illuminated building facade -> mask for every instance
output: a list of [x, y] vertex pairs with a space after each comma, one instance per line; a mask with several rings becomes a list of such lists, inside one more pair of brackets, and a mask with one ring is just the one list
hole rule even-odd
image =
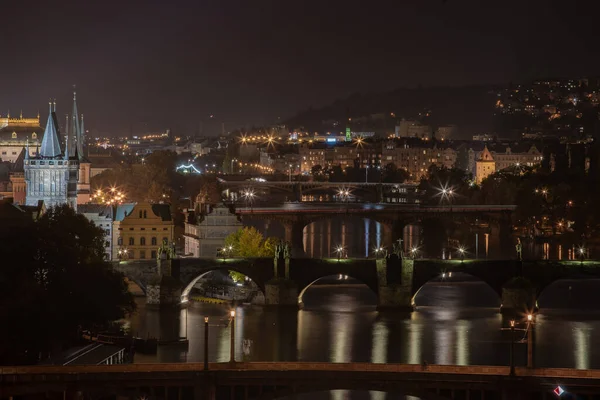
[[116, 207], [113, 226], [113, 260], [125, 259], [134, 260], [141, 260], [156, 259], [158, 249], [165, 240], [172, 245], [174, 234], [174, 224], [171, 215], [169, 204], [135, 203], [137, 204], [124, 204]]
[[63, 153], [61, 146], [60, 135], [56, 114], [56, 105], [50, 104], [49, 114], [39, 153], [34, 156], [29, 156], [29, 146], [26, 146], [24, 165], [24, 178], [26, 185], [26, 193], [25, 204], [33, 207], [43, 200], [46, 207], [67, 204], [76, 209], [77, 205], [77, 184], [79, 168], [79, 160], [76, 154], [70, 155], [68, 139]]
[[22, 112], [18, 118], [11, 117], [10, 114], [4, 117], [0, 116], [0, 160], [6, 162], [15, 163], [21, 152], [29, 142], [30, 157], [36, 155], [35, 152], [41, 142], [42, 135], [44, 131], [40, 124], [39, 114], [36, 118], [23, 118]]

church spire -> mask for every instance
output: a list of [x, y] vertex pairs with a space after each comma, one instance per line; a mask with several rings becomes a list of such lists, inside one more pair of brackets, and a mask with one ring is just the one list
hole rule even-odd
[[38, 154], [42, 157], [53, 158], [61, 155], [61, 150], [60, 143], [53, 116], [52, 101], [49, 104], [49, 114], [43, 138], [41, 148]]
[[[76, 99], [76, 93], [74, 90], [73, 95], [73, 106], [71, 116], [70, 125], [68, 129], [68, 134], [71, 140], [69, 141], [70, 145], [70, 154], [77, 154], [80, 146], [79, 140], [81, 135], [79, 123], [79, 118]], [[78, 154], [83, 154], [80, 150]]]
[[29, 138], [27, 138], [26, 143], [25, 153], [24, 157], [26, 161], [27, 160], [29, 159]]

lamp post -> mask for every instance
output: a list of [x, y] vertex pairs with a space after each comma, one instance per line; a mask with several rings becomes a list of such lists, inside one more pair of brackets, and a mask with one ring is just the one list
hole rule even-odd
[[205, 327], [204, 325], [204, 371], [208, 371], [209, 367], [208, 366], [208, 342], [209, 326], [208, 322], [210, 317], [206, 316], [204, 318]]
[[515, 320], [511, 320], [510, 323], [511, 336], [510, 357], [510, 376], [515, 376], [514, 354], [514, 338], [515, 324]]
[[235, 363], [235, 310], [231, 310], [230, 312], [231, 322], [231, 327], [230, 346], [230, 363]]
[[337, 247], [335, 251], [336, 251], [338, 257], [338, 261], [340, 261], [342, 255], [344, 250], [344, 249], [341, 245]]
[[464, 262], [465, 250], [463, 247], [459, 247], [458, 250], [460, 255], [461, 261], [462, 264]]
[[534, 318], [533, 314], [528, 314], [527, 317], [527, 368], [533, 368], [533, 334]]

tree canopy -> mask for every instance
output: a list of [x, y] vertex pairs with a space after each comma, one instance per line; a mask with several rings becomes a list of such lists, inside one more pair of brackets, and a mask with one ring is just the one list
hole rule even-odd
[[274, 255], [276, 240], [275, 238], [264, 238], [262, 234], [256, 229], [253, 227], [244, 227], [226, 237], [225, 240], [225, 249], [232, 248], [226, 254], [236, 257], [269, 257]]
[[119, 319], [135, 309], [135, 304], [122, 275], [114, 270], [104, 260], [104, 232], [68, 206], [60, 206], [48, 210], [37, 222], [18, 225], [9, 231], [0, 231], [0, 239], [11, 251], [11, 261], [3, 263], [0, 269], [0, 320], [5, 322], [5, 329], [0, 329], [0, 361], [7, 364], [36, 362], [38, 354], [58, 351], [76, 337], [80, 328], [102, 328]]

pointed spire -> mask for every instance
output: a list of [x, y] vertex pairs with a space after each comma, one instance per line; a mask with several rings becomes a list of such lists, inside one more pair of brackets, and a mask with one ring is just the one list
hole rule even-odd
[[10, 111], [9, 109], [7, 115], [8, 119], [10, 119]]
[[61, 155], [61, 147], [53, 117], [52, 102], [49, 102], [49, 114], [43, 138], [41, 148], [38, 154], [42, 157], [53, 158]]
[[82, 157], [84, 156], [84, 151], [83, 147], [85, 143], [85, 139], [86, 135], [85, 136], [84, 121], [84, 117], [82, 113], [81, 115], [80, 128], [81, 132], [80, 139], [80, 143], [81, 143], [79, 147], [79, 156]]
[[29, 158], [29, 141], [27, 137], [26, 144], [25, 154], [24, 156], [27, 161]]
[[23, 119], [23, 113], [21, 108], [20, 115], [20, 119]]
[[[68, 134], [70, 137], [70, 149], [70, 154], [76, 154], [78, 150], [80, 150], [79, 153], [82, 154], [81, 149], [76, 148], [80, 147], [79, 140], [81, 134], [80, 130], [78, 112], [76, 98], [76, 93], [74, 89], [73, 96], [73, 106], [71, 116], [70, 124], [68, 128]], [[72, 87], [75, 89], [75, 86]]]
[[40, 113], [38, 108], [37, 116], [38, 122], [40, 118]]
[[68, 134], [65, 138], [65, 145], [64, 160], [69, 160], [69, 139]]

